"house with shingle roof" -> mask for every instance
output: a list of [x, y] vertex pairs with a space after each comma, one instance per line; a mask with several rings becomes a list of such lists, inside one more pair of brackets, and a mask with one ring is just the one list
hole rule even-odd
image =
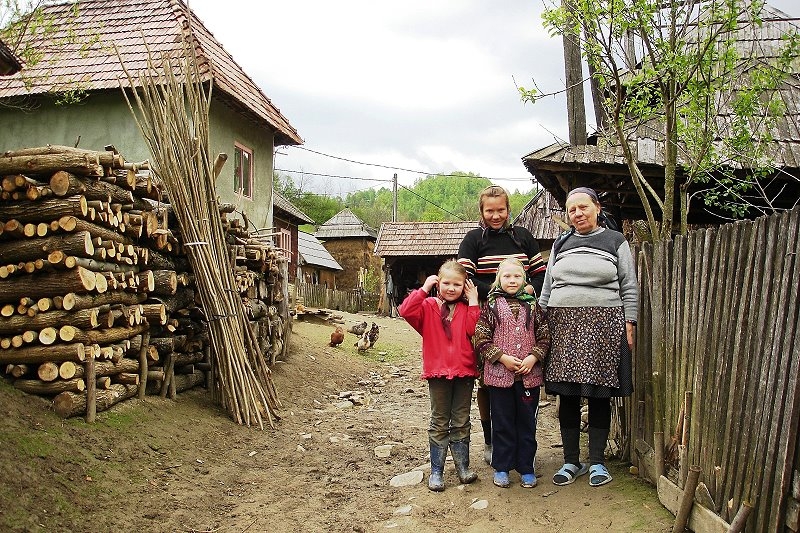
[[374, 254], [375, 243], [377, 239], [377, 231], [366, 224], [347, 207], [318, 227], [314, 235], [337, 262], [344, 268], [336, 277], [336, 286], [340, 289], [370, 289], [368, 279], [377, 280], [381, 277], [381, 259]]
[[273, 232], [274, 240], [278, 248], [288, 260], [288, 272], [289, 282], [293, 283], [296, 277], [300, 275], [299, 238], [299, 226], [305, 224], [311, 224], [315, 222], [311, 218], [293, 204], [286, 198], [276, 191], [273, 191]]
[[[523, 163], [534, 178], [563, 206], [569, 189], [578, 186], [590, 186], [599, 192], [604, 207], [620, 221], [644, 219], [645, 213], [629, 172], [622, 144], [618, 139], [596, 134], [589, 137], [587, 145], [577, 146], [561, 142], [537, 149], [522, 158]], [[769, 125], [768, 140], [764, 143], [767, 157], [774, 163], [775, 172], [758, 180], [764, 192], [762, 198], [754, 195], [749, 199], [759, 207], [750, 210], [749, 217], [759, 216], [774, 209], [790, 209], [800, 201], [800, 68], [796, 62], [775, 93], [782, 103], [783, 112], [773, 120], [758, 119]], [[760, 63], [772, 60], [786, 43], [785, 36], [800, 31], [799, 20], [769, 5], [765, 5], [760, 26], [735, 29], [731, 34], [737, 41], [737, 48], [744, 56], [739, 67], [743, 72]], [[664, 157], [665, 143], [661, 119], [626, 124], [627, 142], [644, 176], [660, 197], [664, 197]], [[690, 224], [721, 224], [729, 221], [729, 216], [696, 199], [689, 205], [688, 220]], [[686, 192], [680, 188], [685, 181], [685, 172], [681, 169], [685, 147], [678, 146], [679, 157], [675, 188], [676, 199], [686, 193], [694, 197], [705, 185], [693, 183]], [[720, 96], [714, 120], [721, 124], [730, 124], [734, 117], [730, 103]], [[749, 169], [733, 160], [727, 169], [740, 178], [747, 174]], [[714, 141], [714, 149], [723, 153], [726, 139], [719, 138]], [[743, 75], [741, 81], [750, 79]]]
[[[24, 104], [25, 109], [0, 106], [0, 151], [53, 144], [100, 150], [112, 144], [130, 161], [144, 161], [150, 156], [119, 87], [130, 85], [122, 65], [136, 78], [139, 71], [147, 68], [148, 47], [157, 61], [162, 55], [182, 57], [184, 40], [193, 46], [202, 82], [211, 87], [210, 124], [210, 148], [212, 159], [219, 153], [228, 154], [228, 161], [217, 181], [217, 193], [221, 202], [235, 204], [257, 228], [272, 228], [272, 194], [273, 156], [275, 145], [302, 145], [302, 139], [287, 119], [182, 0], [84, 0], [78, 3], [46, 4], [41, 9], [54, 25], [54, 30], [46, 34], [28, 35], [22, 45], [57, 51], [49, 54], [36, 64], [13, 75], [0, 78], [0, 100]], [[56, 99], [69, 91], [75, 91], [83, 97], [79, 104], [56, 106]], [[69, 32], [76, 32], [73, 38], [65, 39]]]
[[299, 269], [298, 278], [307, 283], [321, 285], [331, 289], [336, 289], [336, 273], [343, 270], [339, 264], [330, 254], [325, 248], [320, 241], [316, 239], [313, 235], [300, 231], [298, 234], [298, 255]]

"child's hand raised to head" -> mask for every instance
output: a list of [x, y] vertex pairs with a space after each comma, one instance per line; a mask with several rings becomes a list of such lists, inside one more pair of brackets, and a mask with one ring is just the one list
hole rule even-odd
[[477, 288], [474, 283], [471, 279], [466, 279], [464, 286], [464, 295], [468, 301], [469, 305], [478, 305], [479, 302], [478, 297], [478, 292]]
[[423, 290], [428, 293], [438, 284], [439, 280], [438, 275], [429, 275], [426, 279], [422, 287]]

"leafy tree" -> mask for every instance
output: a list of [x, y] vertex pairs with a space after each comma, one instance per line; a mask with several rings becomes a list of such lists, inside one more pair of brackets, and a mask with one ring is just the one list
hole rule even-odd
[[[705, 201], [741, 216], [752, 204], [745, 196], [759, 187], [758, 179], [774, 170], [764, 148], [770, 140], [769, 128], [783, 111], [777, 91], [800, 52], [797, 34], [787, 35], [783, 50], [773, 58], [762, 58], [755, 64], [737, 50], [737, 33], [746, 27], [754, 30], [762, 24], [763, 0], [566, 0], [562, 5], [545, 10], [545, 25], [554, 33], [582, 35], [582, 51], [593, 75], [606, 92], [602, 107], [611, 131], [602, 132], [623, 149], [632, 181], [645, 210], [652, 237], [668, 237], [673, 231], [675, 209], [679, 207], [681, 231], [686, 233], [690, 185], [705, 183]], [[636, 130], [646, 127], [659, 131], [664, 140], [664, 193], [659, 195], [643, 175], [630, 145], [626, 142]], [[534, 101], [540, 97], [536, 90], [519, 88], [524, 101]], [[730, 120], [718, 120], [719, 109], [728, 111]], [[732, 171], [737, 167], [750, 170], [745, 176]], [[638, 43], [632, 54], [630, 42]], [[676, 184], [681, 194], [676, 199]]]

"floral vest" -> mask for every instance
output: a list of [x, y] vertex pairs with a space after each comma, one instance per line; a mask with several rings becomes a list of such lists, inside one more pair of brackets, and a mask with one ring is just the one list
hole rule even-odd
[[[528, 355], [535, 344], [534, 326], [532, 317], [529, 330], [525, 328], [526, 314], [524, 307], [520, 307], [516, 317], [507, 302], [506, 298], [500, 297], [495, 302], [498, 319], [493, 334], [493, 343], [506, 354], [523, 359]], [[484, 383], [489, 386], [505, 388], [511, 387], [517, 377], [514, 372], [506, 368], [500, 361], [492, 363], [485, 363], [483, 370]], [[541, 385], [543, 381], [542, 365], [538, 361], [530, 373], [521, 377], [525, 388], [533, 388]]]

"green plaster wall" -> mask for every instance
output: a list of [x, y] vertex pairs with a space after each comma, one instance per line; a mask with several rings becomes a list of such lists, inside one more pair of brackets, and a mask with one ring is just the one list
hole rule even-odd
[[[49, 144], [74, 146], [80, 136], [78, 147], [101, 151], [105, 145], [113, 144], [128, 161], [137, 162], [149, 159], [150, 155], [120, 91], [95, 92], [79, 104], [57, 107], [47, 98], [40, 99], [36, 110], [24, 111], [0, 105], [0, 153], [9, 150], [42, 146]], [[210, 113], [210, 148], [212, 161], [220, 151], [228, 154], [228, 159], [216, 184], [217, 192], [221, 202], [235, 204], [257, 229], [272, 227], [271, 199], [273, 160], [273, 133], [213, 98]], [[239, 198], [233, 191], [233, 162], [235, 141], [253, 150], [254, 178], [253, 199]]]

